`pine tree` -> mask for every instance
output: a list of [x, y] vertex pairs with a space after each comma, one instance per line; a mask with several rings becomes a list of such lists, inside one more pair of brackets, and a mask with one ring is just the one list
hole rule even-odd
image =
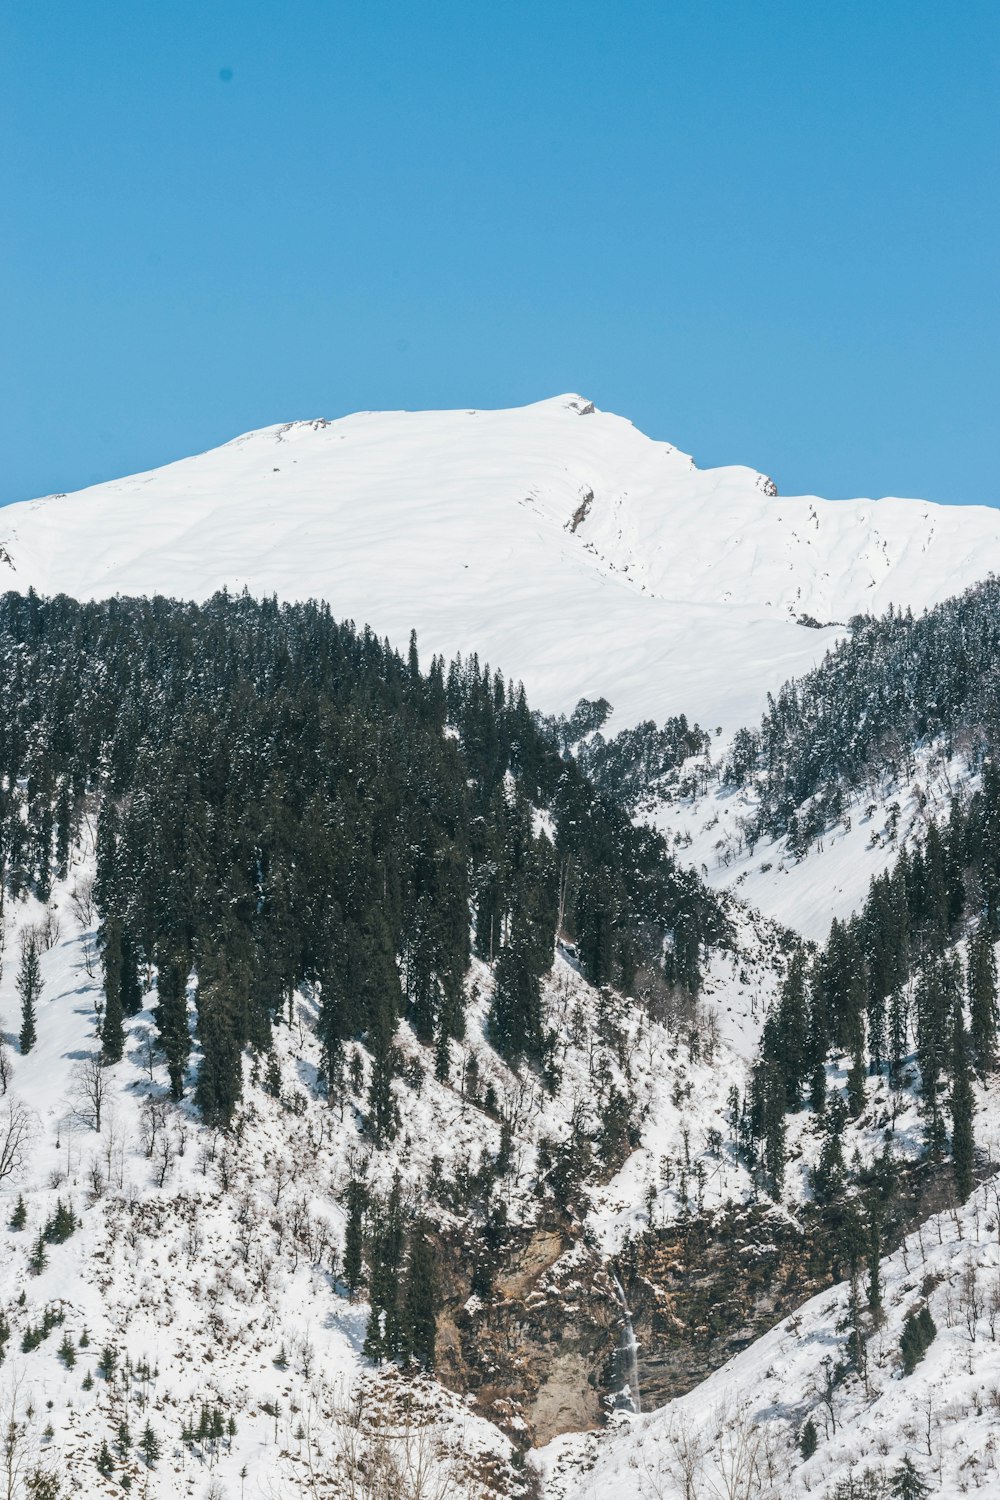
[[772, 1023], [770, 1018], [771, 1033], [766, 1044], [784, 1079], [786, 1103], [788, 1110], [797, 1110], [801, 1102], [801, 1089], [806, 1070], [806, 1061], [808, 1053], [808, 1015], [806, 993], [806, 955], [798, 949], [792, 957]]
[[141, 1008], [143, 988], [139, 972], [139, 955], [129, 929], [124, 927], [121, 936], [121, 970], [120, 993], [122, 1013], [126, 1017], [132, 1017], [138, 1014]]
[[157, 1004], [155, 1015], [161, 1044], [166, 1059], [172, 1099], [178, 1101], [183, 1097], [184, 1079], [190, 1048], [187, 1008], [187, 984], [188, 966], [182, 958], [170, 955], [162, 957], [158, 968], [157, 983]]
[[396, 1176], [388, 1197], [375, 1217], [370, 1288], [371, 1311], [364, 1346], [364, 1354], [371, 1359], [393, 1359], [401, 1353], [400, 1284], [405, 1240], [401, 1201], [401, 1182]]
[[427, 1225], [418, 1220], [411, 1230], [410, 1249], [402, 1314], [403, 1354], [426, 1369], [434, 1367], [436, 1329], [434, 1312], [435, 1296], [435, 1262]]
[[41, 993], [42, 985], [38, 953], [34, 937], [30, 936], [22, 945], [20, 965], [16, 983], [22, 1006], [22, 1021], [19, 1040], [22, 1054], [29, 1052], [36, 1039], [36, 1005]]
[[952, 1161], [956, 1192], [961, 1203], [966, 1202], [972, 1190], [974, 1179], [975, 1153], [972, 1122], [974, 1103], [970, 1079], [967, 1038], [960, 999], [955, 1005], [952, 1047], [952, 1084], [950, 1102], [952, 1125]]
[[997, 994], [997, 971], [993, 935], [987, 924], [982, 922], [970, 940], [968, 962], [967, 981], [970, 1009], [970, 1046], [973, 1063], [980, 1077], [984, 1077], [995, 1068], [997, 1059], [997, 1033], [998, 1017]]
[[882, 1233], [881, 1217], [878, 1205], [873, 1203], [870, 1214], [868, 1252], [867, 1256], [868, 1266], [868, 1282], [867, 1289], [869, 1310], [877, 1317], [882, 1310], [882, 1286], [881, 1267]]
[[763, 1163], [769, 1181], [772, 1194], [776, 1197], [780, 1196], [784, 1180], [786, 1123], [785, 1118], [785, 1086], [783, 1077], [771, 1066], [765, 1077], [763, 1092]]
[[399, 1115], [391, 1087], [394, 1074], [393, 1048], [385, 1052], [379, 1051], [374, 1055], [368, 1101], [369, 1107], [369, 1121], [376, 1144], [383, 1145], [395, 1137], [399, 1124]]
[[856, 1119], [864, 1110], [866, 1099], [866, 1079], [867, 1073], [864, 1056], [864, 1046], [860, 1026], [853, 1051], [851, 1065], [848, 1072], [846, 1091], [851, 1116]]
[[888, 1021], [888, 1040], [890, 1069], [889, 1076], [891, 1088], [897, 1089], [902, 1085], [902, 1065], [908, 1049], [908, 1010], [905, 993], [901, 987], [893, 990], [890, 997]]
[[918, 1314], [908, 1314], [904, 1322], [900, 1346], [900, 1352], [904, 1375], [910, 1375], [924, 1355], [936, 1335], [937, 1330], [929, 1310], [926, 1305]]
[[43, 1234], [39, 1233], [33, 1244], [28, 1263], [32, 1275], [40, 1275], [45, 1269], [48, 1263], [48, 1257]]
[[242, 1093], [241, 1019], [248, 1003], [247, 987], [248, 977], [237, 952], [212, 944], [199, 967], [197, 1001], [197, 1031], [203, 1053], [194, 1093], [195, 1100], [206, 1123], [225, 1126], [229, 1124]]
[[361, 1282], [363, 1261], [363, 1216], [366, 1199], [366, 1192], [363, 1184], [353, 1179], [348, 1183], [347, 1192], [348, 1222], [346, 1227], [343, 1269], [344, 1279], [353, 1298]]
[[105, 1007], [101, 1030], [102, 1056], [106, 1063], [113, 1064], [121, 1060], [124, 1050], [124, 1013], [122, 999], [122, 924], [118, 918], [110, 918], [105, 922], [102, 934], [102, 962], [104, 971]]
[[930, 1487], [915, 1468], [909, 1455], [905, 1455], [891, 1477], [890, 1483], [891, 1487], [890, 1492], [895, 1500], [921, 1500], [930, 1493]]
[[801, 1431], [799, 1441], [800, 1453], [803, 1461], [807, 1461], [816, 1453], [818, 1445], [818, 1436], [816, 1424], [810, 1416], [806, 1421]]
[[161, 1447], [156, 1434], [148, 1420], [140, 1438], [140, 1450], [148, 1467], [153, 1467], [161, 1457]]
[[837, 1200], [843, 1192], [846, 1181], [846, 1171], [843, 1153], [839, 1118], [835, 1126], [829, 1129], [824, 1139], [817, 1165], [810, 1174], [811, 1185], [816, 1202], [824, 1206]]

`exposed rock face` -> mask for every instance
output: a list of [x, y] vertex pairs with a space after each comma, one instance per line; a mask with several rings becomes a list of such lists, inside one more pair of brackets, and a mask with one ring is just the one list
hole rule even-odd
[[[618, 1269], [626, 1290], [639, 1346], [639, 1373], [645, 1411], [686, 1393], [817, 1292], [850, 1275], [848, 1248], [851, 1237], [811, 1204], [797, 1222], [767, 1204], [735, 1207], [711, 1217], [696, 1217], [632, 1242]], [[893, 1251], [913, 1228], [953, 1202], [952, 1176], [948, 1164], [921, 1163], [900, 1172], [882, 1224], [883, 1252]]]
[[608, 1275], [595, 1254], [570, 1230], [553, 1223], [530, 1231], [510, 1231], [499, 1251], [489, 1302], [472, 1290], [480, 1275], [469, 1262], [467, 1247], [459, 1238], [441, 1244], [441, 1273], [444, 1305], [438, 1319], [438, 1375], [450, 1388], [473, 1393], [477, 1411], [495, 1421], [518, 1443], [544, 1443], [560, 1433], [598, 1426], [607, 1410], [615, 1377], [614, 1360], [622, 1314]]
[[719, 1215], [715, 1220], [695, 1219], [635, 1242], [621, 1269], [639, 1344], [640, 1377], [644, 1409], [654, 1408], [686, 1392], [831, 1280], [829, 1274], [810, 1237], [786, 1218], [760, 1208], [746, 1208]]

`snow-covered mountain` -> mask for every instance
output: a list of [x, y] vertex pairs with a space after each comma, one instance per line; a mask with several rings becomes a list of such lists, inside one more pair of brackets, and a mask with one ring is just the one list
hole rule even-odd
[[416, 627], [424, 652], [474, 652], [525, 683], [534, 704], [547, 712], [568, 709], [582, 696], [606, 696], [616, 706], [616, 725], [683, 712], [708, 727], [736, 728], [759, 717], [767, 693], [814, 664], [853, 613], [936, 603], [1000, 566], [1000, 511], [899, 499], [837, 501], [779, 497], [767, 477], [739, 465], [700, 471], [689, 456], [576, 395], [505, 411], [359, 413], [336, 421], [296, 422], [251, 432], [217, 449], [131, 478], [7, 507], [0, 516], [0, 584], [84, 598], [159, 593], [200, 600], [222, 587], [290, 599], [323, 598], [334, 611], [402, 644]]
[[[881, 1303], [858, 1313], [858, 1290], [801, 1267], [824, 1136], [811, 1109], [789, 1115], [786, 1183], [774, 1202], [737, 1142], [759, 1038], [795, 943], [781, 926], [818, 941], [952, 802], [981, 783], [959, 747], [917, 745], [904, 784], [866, 780], [855, 809], [801, 855], [783, 839], [744, 839], [759, 790], [715, 777], [729, 734], [679, 771], [677, 794], [642, 808], [710, 885], [734, 887], [749, 907], [725, 897], [733, 942], [706, 960], [698, 1003], [653, 986], [639, 1000], [587, 984], [572, 942], [558, 946], [543, 998], [557, 1065], [548, 1079], [507, 1064], [490, 1041], [494, 966], [476, 958], [467, 976], [468, 1030], [440, 1066], [406, 1023], [399, 1025], [398, 1137], [377, 1145], [365, 1125], [366, 1045], [352, 1037], [340, 1109], [323, 1095], [317, 995], [309, 983], [290, 998], [292, 1024], [277, 1025], [267, 1067], [245, 1055], [243, 1104], [229, 1133], [203, 1122], [192, 1100], [168, 1104], [151, 965], [140, 1013], [128, 1022], [124, 1057], [104, 1069], [104, 1120], [93, 1120], [84, 1077], [101, 1044], [93, 804], [45, 908], [21, 884], [0, 925], [9, 956], [0, 976], [0, 1154], [23, 1123], [17, 1166], [1, 1172], [0, 1417], [14, 1422], [18, 1462], [61, 1474], [80, 1494], [114, 1494], [127, 1477], [147, 1494], [422, 1496], [666, 1497], [885, 1494], [907, 1448], [936, 1495], [993, 1491], [1000, 1313], [996, 1177], [944, 1215], [941, 1162], [900, 1248], [881, 1262]], [[322, 600], [402, 647], [415, 627], [424, 653], [475, 653], [527, 685], [533, 707], [553, 714], [599, 694], [616, 704], [615, 728], [678, 713], [730, 732], [757, 720], [768, 693], [814, 664], [855, 613], [937, 603], [993, 571], [1000, 560], [1000, 511], [899, 500], [834, 502], [778, 496], [768, 478], [744, 467], [710, 470], [573, 395], [509, 412], [376, 413], [269, 428], [145, 475], [7, 508], [0, 518], [0, 583], [86, 599], [159, 593], [201, 600], [219, 588]], [[403, 1378], [364, 1359], [365, 1291], [348, 1296], [346, 1187], [358, 1176], [378, 1202], [398, 1176], [413, 1212], [432, 1205], [442, 1288], [437, 1374]], [[850, 1170], [873, 1164], [887, 1142], [906, 1168], [924, 1153], [924, 1116], [913, 1073], [898, 1092], [877, 1072], [843, 1135]], [[15, 1056], [20, 938], [38, 933], [43, 984], [38, 1046]], [[1000, 1100], [996, 1079], [976, 1082], [978, 1176], [998, 1158]], [[467, 1204], [493, 1172], [483, 1223], [507, 1237], [486, 1293]], [[925, 1362], [903, 1377], [899, 1357], [907, 1317], [926, 1307], [940, 1330]], [[713, 1306], [727, 1276], [748, 1292], [742, 1319]], [[829, 1058], [830, 1093], [845, 1093], [848, 1058]], [[135, 1451], [147, 1421], [161, 1447], [155, 1461]], [[527, 1441], [547, 1442], [533, 1491]], [[550, 1183], [560, 1173], [573, 1186], [557, 1214]], [[607, 1413], [639, 1398], [639, 1376], [652, 1411]], [[48, 1233], [68, 1205], [70, 1232]], [[807, 1422], [816, 1447], [801, 1463]], [[861, 1327], [865, 1364], [849, 1344]], [[102, 1442], [114, 1468], [98, 1472]]]

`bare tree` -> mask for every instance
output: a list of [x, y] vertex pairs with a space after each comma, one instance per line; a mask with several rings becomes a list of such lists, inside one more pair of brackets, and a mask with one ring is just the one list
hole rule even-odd
[[154, 1156], [159, 1135], [166, 1128], [168, 1113], [167, 1101], [162, 1097], [150, 1094], [144, 1099], [141, 1112], [141, 1138], [145, 1156], [150, 1159]]
[[0, 1094], [7, 1094], [13, 1074], [13, 1061], [10, 1049], [4, 1044], [0, 1042]]
[[9, 1096], [0, 1110], [0, 1181], [19, 1175], [25, 1165], [27, 1152], [35, 1133], [36, 1119], [23, 1103]]
[[89, 929], [93, 926], [95, 914], [94, 891], [95, 880], [92, 874], [82, 877], [76, 882], [70, 895], [70, 902], [73, 913], [80, 926], [85, 930]]
[[45, 916], [42, 921], [35, 929], [39, 951], [46, 952], [54, 948], [61, 939], [62, 927], [60, 918], [56, 910], [50, 907], [46, 911]]
[[665, 1466], [677, 1485], [683, 1500], [696, 1500], [701, 1491], [700, 1480], [704, 1469], [706, 1454], [706, 1440], [703, 1431], [685, 1412], [671, 1413], [665, 1432], [664, 1459]]
[[27, 1416], [20, 1413], [22, 1394], [23, 1373], [17, 1372], [7, 1387], [0, 1404], [0, 1482], [4, 1500], [16, 1500], [23, 1494], [36, 1457], [37, 1443], [33, 1436]]
[[174, 1159], [174, 1145], [169, 1131], [165, 1129], [160, 1132], [157, 1140], [154, 1153], [156, 1185], [162, 1189]]
[[771, 1482], [775, 1476], [775, 1458], [773, 1436], [764, 1424], [756, 1422], [747, 1407], [731, 1402], [720, 1407], [714, 1414], [719, 1433], [713, 1448], [713, 1488], [722, 1500], [759, 1500], [771, 1493]]
[[102, 1113], [108, 1093], [108, 1079], [98, 1052], [91, 1052], [78, 1062], [73, 1071], [71, 1085], [71, 1096], [77, 1118], [83, 1123], [90, 1124], [99, 1133], [101, 1129]]

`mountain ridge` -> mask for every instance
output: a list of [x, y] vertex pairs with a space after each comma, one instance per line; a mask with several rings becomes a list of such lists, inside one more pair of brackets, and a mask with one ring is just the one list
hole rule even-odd
[[615, 727], [679, 711], [730, 731], [759, 717], [769, 692], [813, 666], [854, 614], [896, 606], [923, 609], [1000, 567], [1000, 511], [901, 499], [832, 501], [776, 495], [765, 474], [736, 465], [700, 470], [689, 455], [577, 396], [566, 395], [512, 410], [362, 413], [257, 428], [203, 454], [87, 489], [12, 505], [0, 515], [0, 570], [10, 587], [87, 598], [157, 593], [202, 600], [221, 588], [289, 599], [324, 598], [335, 612], [401, 642], [415, 626], [425, 652], [480, 654], [524, 683], [539, 708], [568, 711], [580, 696], [607, 696], [616, 707]]

